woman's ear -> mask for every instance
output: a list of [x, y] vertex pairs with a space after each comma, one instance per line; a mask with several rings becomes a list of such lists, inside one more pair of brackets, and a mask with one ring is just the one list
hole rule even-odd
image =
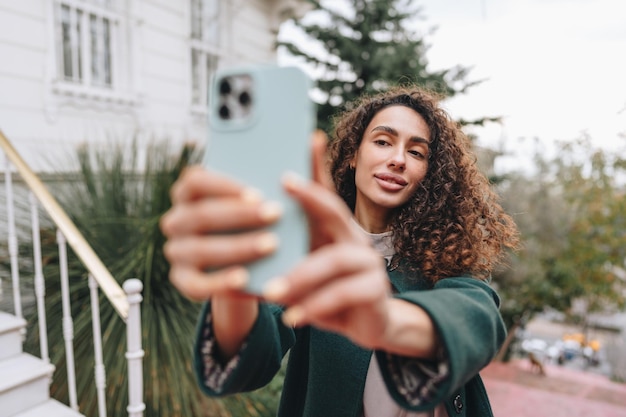
[[326, 188], [330, 190], [335, 190], [335, 188], [329, 172], [326, 154], [328, 139], [325, 133], [321, 130], [316, 130], [312, 135], [311, 140], [312, 172], [313, 180], [320, 183]]

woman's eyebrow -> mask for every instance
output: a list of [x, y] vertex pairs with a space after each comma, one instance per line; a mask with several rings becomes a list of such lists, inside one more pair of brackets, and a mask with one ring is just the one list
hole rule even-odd
[[[380, 125], [375, 127], [370, 131], [373, 132], [378, 131], [382, 131], [387, 133], [393, 136], [399, 136], [398, 131], [395, 129], [389, 126], [384, 125]], [[409, 139], [413, 142], [420, 143], [422, 143], [428, 145], [430, 144], [430, 141], [424, 138], [418, 136], [414, 136]]]
[[380, 125], [375, 127], [370, 131], [373, 132], [378, 131], [382, 131], [390, 134], [394, 136], [398, 136], [398, 134], [397, 130], [391, 127], [384, 125]]
[[420, 143], [424, 144], [428, 146], [430, 145], [430, 141], [424, 138], [417, 136], [415, 136], [410, 139], [413, 142]]

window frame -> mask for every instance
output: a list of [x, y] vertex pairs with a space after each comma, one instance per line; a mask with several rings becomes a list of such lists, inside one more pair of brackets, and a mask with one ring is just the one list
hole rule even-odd
[[[53, 66], [51, 79], [53, 92], [61, 95], [82, 97], [127, 103], [133, 103], [137, 100], [129, 93], [131, 82], [129, 46], [124, 47], [124, 40], [128, 32], [128, 18], [121, 12], [127, 0], [50, 0], [52, 15]], [[67, 71], [68, 62], [72, 65], [71, 70]], [[70, 15], [66, 23], [64, 13]]]
[[[224, 7], [219, 0], [190, 0], [189, 39], [190, 50], [189, 54], [190, 70], [190, 104], [192, 112], [202, 115], [206, 114], [208, 110], [208, 94], [211, 76], [215, 73], [224, 55], [221, 48], [222, 26], [222, 17], [224, 13]], [[206, 4], [211, 4], [213, 7], [202, 7]], [[203, 65], [197, 65], [198, 61], [203, 62]], [[200, 16], [197, 11], [201, 11]]]

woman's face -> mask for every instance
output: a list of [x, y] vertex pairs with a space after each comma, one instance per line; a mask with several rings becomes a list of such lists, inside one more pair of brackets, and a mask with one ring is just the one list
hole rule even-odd
[[[395, 105], [381, 109], [373, 118], [365, 130], [362, 141], [352, 162], [355, 172], [356, 193], [355, 216], [359, 223], [369, 229], [386, 229], [389, 215], [391, 211], [407, 202], [427, 173], [430, 136], [430, 130], [422, 116], [410, 108], [400, 105]], [[379, 232], [383, 230], [368, 230], [372, 232]]]

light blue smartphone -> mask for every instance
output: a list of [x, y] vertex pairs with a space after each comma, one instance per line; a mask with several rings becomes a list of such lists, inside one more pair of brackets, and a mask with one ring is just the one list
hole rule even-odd
[[269, 228], [278, 235], [279, 243], [277, 251], [271, 255], [248, 265], [251, 279], [247, 289], [252, 293], [260, 294], [267, 280], [285, 273], [308, 252], [308, 229], [304, 214], [298, 204], [285, 193], [281, 184], [281, 177], [288, 171], [294, 172], [304, 178], [310, 178], [310, 137], [315, 125], [315, 108], [309, 97], [311, 81], [302, 71], [294, 67], [265, 66], [236, 68], [220, 71], [214, 77], [209, 99], [209, 136], [204, 159], [204, 166], [229, 175], [245, 184], [261, 191], [265, 199], [280, 202], [283, 208], [283, 215], [277, 223]]

